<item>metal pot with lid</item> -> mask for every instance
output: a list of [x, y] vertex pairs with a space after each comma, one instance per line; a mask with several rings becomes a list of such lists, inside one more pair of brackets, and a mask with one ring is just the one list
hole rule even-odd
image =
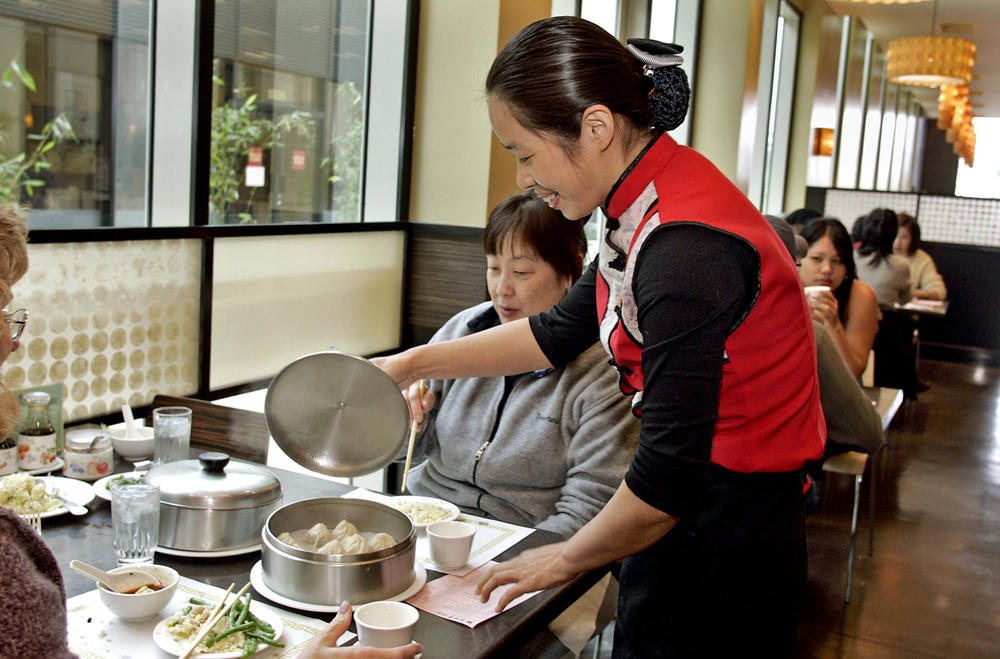
[[160, 487], [160, 511], [159, 544], [165, 548], [187, 551], [220, 551], [248, 547], [259, 543], [261, 530], [269, 515], [280, 506], [282, 498], [280, 483], [273, 473], [259, 465], [231, 459], [225, 453], [205, 452], [196, 460], [182, 460], [154, 466], [147, 475], [145, 480]]

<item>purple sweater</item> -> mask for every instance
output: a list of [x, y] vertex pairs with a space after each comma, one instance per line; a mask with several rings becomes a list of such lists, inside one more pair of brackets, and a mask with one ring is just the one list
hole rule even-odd
[[55, 558], [40, 536], [16, 514], [0, 506], [0, 631], [0, 657], [42, 657], [51, 658], [76, 657], [67, 648], [67, 623], [63, 580]]

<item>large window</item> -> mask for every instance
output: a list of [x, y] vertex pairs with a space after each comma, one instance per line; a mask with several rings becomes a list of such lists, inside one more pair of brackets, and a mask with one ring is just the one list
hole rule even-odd
[[26, 203], [32, 229], [325, 222], [395, 221], [401, 218], [404, 132], [400, 118], [406, 107], [408, 46], [413, 23], [410, 0], [298, 0], [289, 3], [270, 0], [46, 0], [42, 2], [0, 0], [0, 70], [6, 71], [0, 93], [0, 196]]
[[299, 0], [293, 3], [279, 3], [275, 0], [217, 0], [215, 12], [210, 205], [210, 223], [256, 223], [298, 221], [356, 222], [360, 220], [366, 97], [366, 54], [368, 42], [369, 2], [334, 2], [330, 0]]
[[113, 0], [24, 2], [0, 0], [0, 68], [5, 69], [4, 86], [0, 88], [0, 197], [21, 201], [30, 207], [32, 228], [65, 228], [145, 225], [147, 191], [148, 91], [150, 6], [148, 0], [118, 2]]

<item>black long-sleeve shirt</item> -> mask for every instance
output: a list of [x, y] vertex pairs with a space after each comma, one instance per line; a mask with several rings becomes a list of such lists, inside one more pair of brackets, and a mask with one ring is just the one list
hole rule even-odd
[[[665, 512], [681, 517], [698, 507], [704, 493], [719, 402], [726, 340], [740, 319], [744, 318], [759, 292], [759, 258], [755, 250], [742, 240], [705, 226], [682, 224], [661, 227], [647, 239], [637, 260], [633, 283], [639, 326], [643, 338], [642, 361], [643, 372], [642, 423], [638, 449], [625, 479], [630, 489], [643, 501]], [[554, 366], [566, 364], [599, 337], [599, 315], [595, 295], [596, 259], [562, 302], [548, 312], [532, 317], [529, 323], [541, 349]]]

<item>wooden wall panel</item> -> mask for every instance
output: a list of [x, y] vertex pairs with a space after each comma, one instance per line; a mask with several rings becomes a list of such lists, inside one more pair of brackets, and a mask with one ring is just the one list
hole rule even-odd
[[482, 248], [483, 229], [440, 225], [412, 224], [408, 249], [407, 279], [409, 283], [403, 335], [405, 347], [426, 342], [435, 331], [457, 312], [488, 299], [485, 283], [485, 258]]

